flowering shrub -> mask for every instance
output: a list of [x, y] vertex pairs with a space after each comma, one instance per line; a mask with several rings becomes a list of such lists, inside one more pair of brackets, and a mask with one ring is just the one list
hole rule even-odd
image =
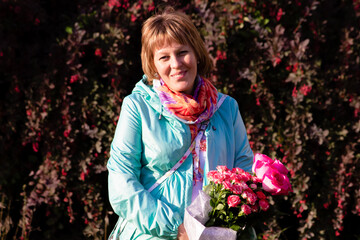
[[140, 32], [142, 21], [167, 3], [176, 6], [190, 15], [202, 35], [216, 67], [212, 80], [219, 90], [237, 99], [248, 133], [253, 152], [266, 152], [279, 158], [290, 171], [294, 193], [273, 205], [278, 214], [269, 220], [264, 227], [256, 229], [259, 236], [265, 239], [352, 239], [360, 235], [356, 224], [360, 217], [359, 163], [360, 101], [360, 71], [359, 67], [360, 37], [360, 0], [346, 1], [325, 0], [313, 1], [255, 1], [251, 0], [187, 1], [128, 0], [94, 1], [49, 1], [26, 0], [18, 1], [2, 0], [0, 10], [0, 147], [2, 153], [0, 173], [0, 238], [45, 239], [104, 239], [117, 221], [107, 200], [107, 182], [106, 161], [123, 97], [128, 94], [142, 75], [140, 60]]

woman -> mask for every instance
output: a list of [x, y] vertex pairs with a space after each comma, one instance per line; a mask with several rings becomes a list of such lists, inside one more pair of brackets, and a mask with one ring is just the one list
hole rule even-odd
[[[145, 75], [136, 85], [132, 93], [124, 99], [119, 120], [111, 148], [111, 155], [107, 165], [109, 172], [109, 197], [113, 208], [119, 219], [109, 239], [188, 239], [182, 223], [185, 209], [198, 194], [202, 187], [207, 184], [206, 173], [220, 165], [225, 165], [229, 168], [239, 167], [247, 171], [251, 171], [253, 157], [236, 101], [232, 98], [217, 92], [214, 86], [205, 78], [212, 70], [212, 62], [197, 29], [185, 14], [168, 9], [163, 13], [149, 18], [144, 24], [142, 30], [142, 48], [141, 52], [142, 66]], [[165, 174], [174, 167], [173, 173]], [[195, 149], [188, 149], [191, 144]]]

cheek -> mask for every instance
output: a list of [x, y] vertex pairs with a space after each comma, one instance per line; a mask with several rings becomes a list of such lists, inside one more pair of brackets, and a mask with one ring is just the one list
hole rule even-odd
[[158, 74], [162, 75], [166, 71], [166, 67], [165, 64], [157, 62], [155, 62], [155, 68]]
[[190, 67], [194, 69], [198, 68], [197, 67], [197, 61], [195, 57], [196, 56], [188, 55], [184, 58], [184, 61], [188, 67]]

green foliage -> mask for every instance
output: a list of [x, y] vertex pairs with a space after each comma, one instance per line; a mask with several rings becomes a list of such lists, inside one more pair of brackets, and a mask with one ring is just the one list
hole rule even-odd
[[[106, 164], [123, 97], [127, 95], [142, 75], [140, 57], [140, 31], [143, 20], [171, 1], [162, 2], [149, 0], [70, 1], [2, 0], [0, 10], [0, 148], [2, 153], [0, 175], [0, 238], [46, 239], [106, 239], [116, 220], [107, 199], [107, 179]], [[313, 1], [264, 1], [242, 0], [198, 1], [182, 1], [177, 6], [191, 16], [203, 37], [216, 67], [212, 80], [219, 90], [237, 98], [253, 151], [280, 158], [291, 172], [294, 193], [276, 204], [278, 214], [262, 226], [257, 227], [258, 236], [270, 239], [350, 239], [359, 238], [360, 192], [359, 187], [360, 131], [360, 1], [329, 0]]]

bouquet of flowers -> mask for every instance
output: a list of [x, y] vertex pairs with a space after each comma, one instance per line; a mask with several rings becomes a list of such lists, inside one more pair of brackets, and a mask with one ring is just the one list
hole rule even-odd
[[268, 195], [286, 195], [292, 191], [291, 185], [287, 176], [288, 171], [284, 165], [278, 160], [274, 160], [263, 154], [255, 154], [252, 170], [253, 174], [246, 172], [242, 169], [238, 168], [229, 169], [225, 166], [218, 166], [217, 170], [209, 171], [207, 175], [210, 183], [204, 189], [190, 206], [186, 209], [184, 223], [186, 229], [190, 240], [195, 239], [203, 240], [208, 239], [256, 239], [256, 235], [254, 230], [251, 226], [252, 222], [257, 220], [261, 213], [267, 211], [269, 206]]

